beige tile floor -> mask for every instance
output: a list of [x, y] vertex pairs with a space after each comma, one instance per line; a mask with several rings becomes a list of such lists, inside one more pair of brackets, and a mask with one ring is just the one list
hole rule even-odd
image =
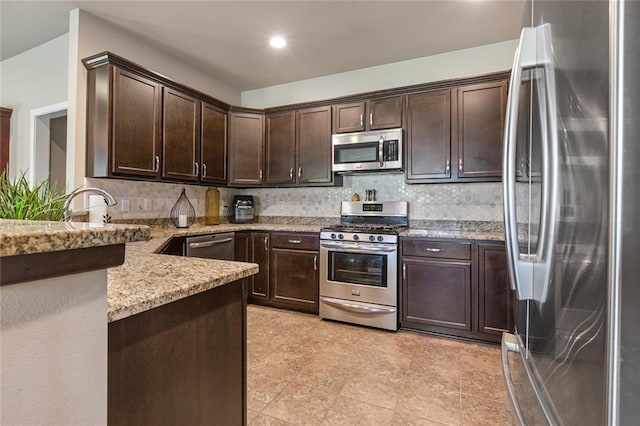
[[404, 331], [395, 333], [321, 320], [315, 316], [250, 305], [248, 311], [248, 421], [249, 425], [473, 425], [512, 425], [501, 372], [499, 347], [464, 342]]

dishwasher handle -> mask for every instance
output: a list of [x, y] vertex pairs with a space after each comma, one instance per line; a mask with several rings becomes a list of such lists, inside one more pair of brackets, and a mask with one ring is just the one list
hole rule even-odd
[[189, 243], [189, 248], [195, 249], [202, 248], [211, 247], [218, 244], [227, 243], [233, 241], [233, 238], [227, 238], [225, 239], [208, 241], [204, 242], [195, 242]]

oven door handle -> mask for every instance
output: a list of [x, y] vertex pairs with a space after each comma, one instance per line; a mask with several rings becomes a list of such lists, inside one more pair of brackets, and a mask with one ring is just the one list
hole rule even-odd
[[331, 306], [347, 311], [356, 313], [379, 314], [383, 314], [392, 313], [396, 312], [396, 309], [391, 307], [382, 307], [378, 306], [376, 307], [366, 306], [355, 303], [351, 303], [347, 301], [332, 298], [322, 297], [321, 301]]
[[397, 247], [377, 246], [366, 246], [355, 244], [326, 243], [321, 243], [321, 247], [331, 249], [337, 249], [337, 251], [346, 252], [363, 253], [367, 254], [379, 252], [393, 252], [397, 251]]

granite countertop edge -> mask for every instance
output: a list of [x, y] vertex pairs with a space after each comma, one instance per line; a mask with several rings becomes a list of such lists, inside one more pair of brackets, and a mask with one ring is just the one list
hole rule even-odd
[[14, 220], [10, 219], [0, 219], [0, 257], [5, 257], [80, 249], [149, 240], [151, 236], [149, 227], [145, 225], [115, 224], [94, 225], [87, 223]]

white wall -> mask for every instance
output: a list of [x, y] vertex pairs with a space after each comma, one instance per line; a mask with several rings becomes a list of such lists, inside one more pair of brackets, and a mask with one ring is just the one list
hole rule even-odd
[[360, 93], [442, 80], [472, 76], [511, 69], [517, 40], [507, 41], [425, 57], [315, 78], [241, 92], [242, 106], [260, 108], [326, 99]]
[[69, 78], [68, 139], [69, 137], [67, 163], [75, 167], [69, 167], [67, 175], [68, 186], [78, 186], [84, 182], [85, 170], [86, 83], [86, 70], [81, 62], [83, 58], [105, 51], [110, 51], [131, 61], [226, 102], [236, 105], [240, 103], [240, 94], [238, 90], [217, 80], [209, 74], [186, 65], [171, 55], [140, 39], [128, 32], [82, 10], [74, 9], [70, 14], [69, 63]]
[[30, 110], [67, 101], [68, 34], [64, 34], [27, 51], [0, 62], [0, 106], [12, 108], [10, 143], [10, 157], [9, 168], [11, 176], [30, 167], [31, 150], [30, 146]]
[[0, 425], [106, 425], [107, 411], [107, 270], [89, 272], [4, 286], [0, 288]]

